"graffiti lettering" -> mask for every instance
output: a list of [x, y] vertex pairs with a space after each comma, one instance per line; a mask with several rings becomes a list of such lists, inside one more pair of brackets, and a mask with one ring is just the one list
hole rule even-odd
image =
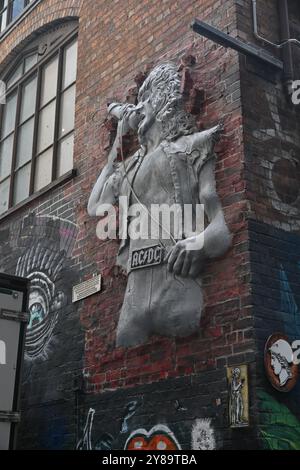
[[292, 85], [293, 91], [294, 89], [292, 96], [292, 101], [294, 105], [299, 105], [300, 103], [300, 80], [297, 80], [293, 82]]
[[294, 352], [293, 355], [293, 362], [295, 365], [299, 365], [300, 363], [300, 340], [297, 340], [292, 343], [292, 348]]
[[6, 365], [6, 345], [4, 341], [0, 340], [0, 365]]

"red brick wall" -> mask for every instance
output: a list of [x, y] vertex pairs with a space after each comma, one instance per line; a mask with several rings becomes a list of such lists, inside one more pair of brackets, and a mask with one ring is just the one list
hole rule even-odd
[[[194, 17], [199, 17], [234, 35], [236, 31], [234, 2], [173, 1], [145, 2], [126, 2], [128, 8], [121, 8], [121, 3], [94, 2], [91, 10], [82, 11], [79, 64], [77, 135], [77, 153], [82, 192], [82, 202], [77, 209], [77, 219], [80, 229], [79, 243], [75, 255], [80, 266], [88, 265], [87, 274], [97, 270], [104, 274], [104, 290], [101, 294], [85, 301], [80, 310], [83, 325], [87, 328], [84, 373], [91, 390], [97, 391], [153, 381], [163, 378], [195, 373], [205, 369], [214, 369], [225, 365], [228, 355], [238, 362], [245, 360], [244, 352], [252, 349], [248, 302], [246, 235], [245, 215], [248, 209], [245, 199], [245, 186], [243, 180], [243, 150], [238, 57], [235, 52], [218, 47], [190, 31], [189, 24]], [[184, 54], [192, 54], [197, 62], [191, 69], [195, 88], [205, 89], [205, 101], [197, 113], [199, 127], [209, 127], [223, 119], [225, 126], [225, 134], [219, 147], [219, 156], [217, 168], [217, 185], [226, 215], [226, 219], [234, 235], [234, 247], [224, 259], [209, 263], [204, 281], [206, 306], [199, 331], [193, 338], [177, 340], [154, 338], [149, 344], [129, 350], [115, 349], [115, 332], [126, 280], [115, 275], [113, 270], [117, 246], [115, 242], [102, 244], [96, 238], [96, 221], [91, 220], [86, 213], [86, 202], [97, 175], [106, 160], [109, 132], [103, 124], [106, 116], [106, 104], [113, 99], [125, 102], [129, 89], [135, 86], [134, 77], [153, 64], [166, 59], [174, 60], [179, 64]]]
[[[75, 325], [79, 317], [84, 334], [82, 358], [73, 359], [76, 347], [73, 339], [72, 350], [68, 348], [68, 338], [73, 337], [82, 345], [78, 325], [65, 332], [59, 323], [55, 331], [56, 347], [60, 357], [53, 363], [50, 355], [46, 362], [33, 365], [35, 372], [29, 379], [26, 375], [25, 402], [30, 418], [33, 404], [40, 403], [49, 396], [52, 384], [40, 375], [41, 370], [55, 381], [62, 394], [70, 385], [64, 385], [66, 376], [83, 374], [85, 391], [98, 392], [188, 375], [196, 376], [211, 371], [211, 380], [215, 385], [214, 393], [209, 399], [214, 400], [221, 396], [226, 422], [227, 390], [225, 366], [244, 363], [254, 363], [253, 326], [250, 293], [250, 272], [248, 246], [247, 223], [250, 207], [246, 199], [243, 123], [241, 102], [240, 69], [238, 54], [229, 49], [222, 48], [192, 32], [189, 26], [193, 18], [198, 17], [234, 36], [238, 35], [234, 0], [173, 0], [115, 1], [97, 0], [88, 2], [80, 9], [81, 2], [44, 0], [1, 44], [0, 63], [6, 65], [19, 45], [24, 44], [36, 29], [46, 26], [52, 21], [73, 16], [79, 16], [79, 50], [76, 112], [75, 161], [78, 176], [70, 182], [37, 200], [28, 207], [13, 214], [0, 227], [3, 234], [13, 223], [17, 227], [29, 211], [42, 215], [68, 217], [77, 224], [79, 230], [76, 245], [72, 254], [72, 268], [77, 272], [78, 281], [90, 278], [94, 272], [103, 274], [103, 291], [75, 305], [69, 305]], [[106, 105], [113, 100], [124, 101], [136, 91], [134, 78], [162, 60], [173, 60], [184, 69], [188, 56], [195, 57], [195, 64], [188, 67], [193, 81], [187, 88], [187, 103], [196, 115], [199, 128], [207, 128], [221, 121], [224, 125], [224, 134], [218, 148], [218, 159], [216, 171], [217, 188], [229, 227], [234, 236], [232, 249], [221, 259], [208, 263], [203, 281], [204, 287], [205, 307], [198, 333], [187, 339], [152, 338], [148, 344], [126, 350], [115, 348], [115, 333], [126, 281], [114, 268], [117, 242], [99, 242], [96, 236], [96, 221], [89, 217], [86, 210], [89, 195], [98, 174], [105, 163], [112, 134], [106, 123]], [[204, 101], [200, 105], [194, 101], [195, 90], [204, 90]], [[62, 377], [59, 360], [70, 365], [70, 370]], [[14, 260], [3, 264], [3, 270], [14, 273]], [[9, 250], [19, 249], [11, 242]], [[70, 398], [70, 417], [74, 413]], [[34, 394], [28, 402], [29, 392]]]

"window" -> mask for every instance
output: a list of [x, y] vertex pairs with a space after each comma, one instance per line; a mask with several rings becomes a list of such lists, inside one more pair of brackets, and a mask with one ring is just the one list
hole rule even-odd
[[1, 106], [0, 123], [0, 215], [65, 174], [73, 168], [74, 125], [77, 58], [77, 38], [74, 32], [66, 36], [61, 41], [61, 35], [51, 40], [48, 37], [46, 51], [42, 56], [38, 48], [32, 48], [22, 53], [22, 59], [13, 67], [13, 71], [4, 79], [7, 85], [7, 93], [6, 104]]
[[33, 0], [0, 0], [0, 32], [2, 32], [15, 18], [19, 16], [22, 12], [29, 4], [33, 2]]

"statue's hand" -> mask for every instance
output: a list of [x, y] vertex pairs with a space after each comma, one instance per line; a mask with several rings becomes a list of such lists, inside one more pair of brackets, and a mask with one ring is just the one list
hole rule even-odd
[[204, 252], [203, 243], [197, 236], [194, 236], [178, 242], [171, 250], [166, 257], [165, 260], [168, 264], [168, 270], [173, 273], [185, 277], [190, 277], [194, 278], [198, 276], [202, 270], [204, 263], [206, 257]]
[[118, 123], [117, 134], [121, 137], [122, 137], [127, 134], [131, 130], [137, 130], [138, 125], [140, 118], [140, 116], [135, 112], [136, 108], [134, 105], [128, 105], [124, 111], [121, 118]]

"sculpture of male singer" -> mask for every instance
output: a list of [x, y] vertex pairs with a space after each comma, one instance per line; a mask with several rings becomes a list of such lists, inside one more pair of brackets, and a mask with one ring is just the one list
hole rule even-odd
[[[208, 223], [203, 232], [177, 240], [174, 224], [170, 226], [170, 237], [165, 233], [160, 240], [127, 238], [121, 241], [117, 262], [128, 272], [128, 281], [117, 330], [117, 346], [129, 347], [146, 342], [150, 335], [187, 336], [198, 330], [203, 303], [200, 274], [206, 259], [218, 257], [224, 254], [231, 244], [231, 236], [225, 222], [222, 207], [216, 192], [214, 169], [215, 163], [214, 147], [220, 132], [219, 126], [199, 133], [192, 117], [184, 109], [179, 76], [176, 66], [171, 62], [154, 67], [139, 91], [137, 107], [130, 105], [118, 114], [119, 121], [116, 139], [109, 154], [107, 163], [101, 172], [89, 199], [88, 214], [95, 217], [100, 204], [117, 204], [119, 196], [126, 196], [129, 204], [140, 203], [149, 213], [153, 204], [186, 205], [203, 204]], [[135, 154], [124, 162], [117, 161], [122, 138], [131, 128], [137, 131], [140, 148]], [[147, 259], [153, 262], [138, 263], [137, 259]]]

